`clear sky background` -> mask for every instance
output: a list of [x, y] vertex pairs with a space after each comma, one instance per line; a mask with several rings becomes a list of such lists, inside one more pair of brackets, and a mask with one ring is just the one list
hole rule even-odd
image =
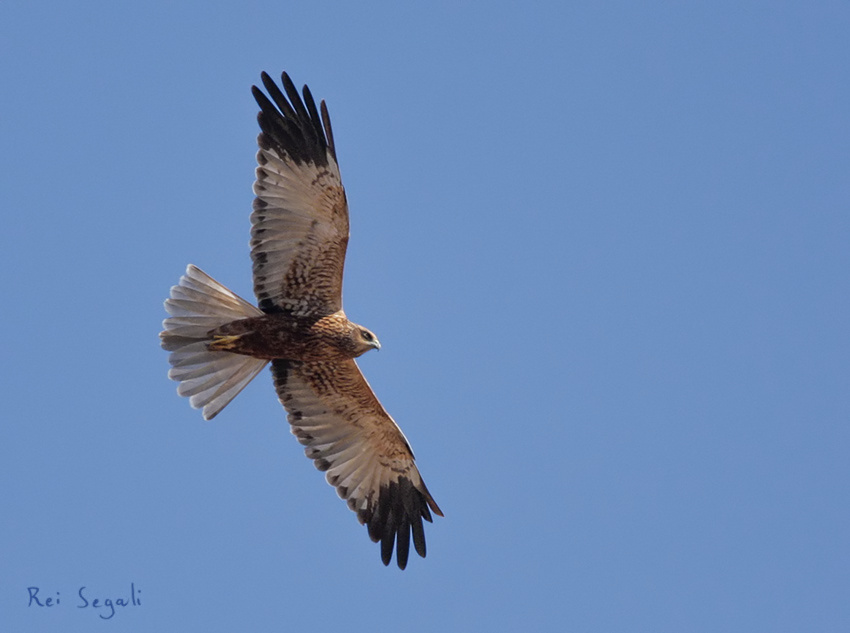
[[[2, 358], [0, 456], [0, 631], [424, 631], [850, 631], [850, 7], [846, 2], [433, 2], [429, 3], [273, 2], [11, 2], [0, 3], [0, 249]], [[428, 558], [413, 557], [406, 571], [381, 566], [378, 548], [301, 451], [264, 371], [214, 422], [204, 422], [167, 378], [167, 354], [158, 347], [163, 299], [190, 261], [252, 301], [248, 237], [257, 128], [250, 85], [285, 70], [329, 104], [353, 224], [345, 282], [345, 311], [379, 335], [384, 348], [361, 359], [364, 374], [412, 442], [424, 478], [447, 517], [427, 526]], [[128, 599], [132, 582], [142, 605], [120, 609], [108, 623], [77, 597]], [[54, 608], [27, 606], [31, 586], [61, 601]]]

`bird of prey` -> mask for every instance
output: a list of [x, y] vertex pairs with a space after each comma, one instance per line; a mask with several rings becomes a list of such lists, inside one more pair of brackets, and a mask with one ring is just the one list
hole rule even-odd
[[377, 337], [367, 329], [348, 320], [342, 308], [342, 277], [350, 226], [347, 200], [341, 181], [329, 115], [324, 100], [318, 110], [307, 85], [300, 94], [286, 72], [282, 74], [282, 91], [266, 73], [260, 75], [268, 96], [254, 85], [251, 90], [260, 108], [257, 162], [250, 245], [257, 308], [190, 264], [164, 304], [170, 316], [164, 320], [160, 343], [170, 354], [170, 378], [179, 382], [178, 394], [189, 397], [193, 408], [203, 408], [203, 418], [212, 419], [270, 362], [275, 388], [295, 435], [309, 457], [368, 530], [372, 542], [380, 542], [382, 563], [389, 565], [395, 544], [397, 566], [403, 570], [407, 564], [411, 534], [416, 553], [425, 558], [426, 550], [422, 519], [432, 521], [431, 512], [444, 516], [422, 480], [406, 437], [378, 400], [353, 359], [380, 346]]

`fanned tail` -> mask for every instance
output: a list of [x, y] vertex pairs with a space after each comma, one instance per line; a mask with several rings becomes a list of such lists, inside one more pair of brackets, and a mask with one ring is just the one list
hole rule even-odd
[[232, 321], [262, 315], [260, 310], [236, 295], [195, 266], [190, 264], [177, 285], [171, 288], [170, 296], [165, 302], [165, 308], [171, 316], [163, 321], [163, 330], [160, 334], [162, 348], [171, 352], [169, 359], [172, 366], [168, 374], [170, 378], [180, 383], [177, 390], [179, 395], [189, 397], [193, 408], [203, 408], [203, 417], [208, 420], [216, 415], [261, 371], [268, 361], [223, 351], [210, 351], [207, 347], [210, 331]]

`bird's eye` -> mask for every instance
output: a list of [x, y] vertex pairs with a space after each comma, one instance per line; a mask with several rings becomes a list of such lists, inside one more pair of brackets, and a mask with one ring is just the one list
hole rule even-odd
[[369, 332], [365, 330], [364, 329], [361, 333], [364, 340], [367, 341], [371, 342], [373, 339], [373, 335]]

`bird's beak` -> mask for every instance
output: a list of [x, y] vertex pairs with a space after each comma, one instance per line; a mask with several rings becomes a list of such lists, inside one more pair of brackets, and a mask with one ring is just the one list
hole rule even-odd
[[378, 341], [376, 337], [372, 342], [372, 346], [377, 350], [379, 351], [381, 349], [381, 345], [379, 341]]

